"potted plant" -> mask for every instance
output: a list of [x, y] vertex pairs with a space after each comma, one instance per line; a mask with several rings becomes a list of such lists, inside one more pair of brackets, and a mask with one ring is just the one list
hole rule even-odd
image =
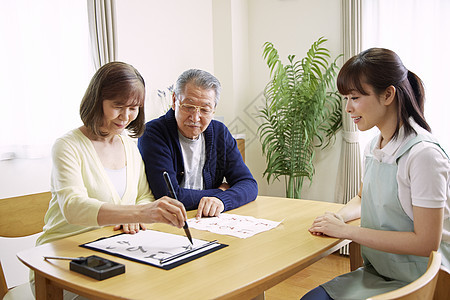
[[341, 99], [336, 91], [335, 84], [335, 78], [338, 67], [336, 62], [342, 55], [338, 56], [333, 62], [329, 63], [330, 57], [329, 50], [321, 45], [327, 40], [322, 37], [314, 42], [304, 58], [296, 61], [295, 55], [289, 55], [287, 64], [283, 65], [273, 44], [269, 42], [264, 43], [263, 56], [270, 70], [271, 78], [264, 91], [266, 102], [264, 107], [259, 111], [258, 115], [263, 121], [258, 129], [263, 153], [266, 157], [267, 166], [263, 175], [267, 177], [267, 181], [278, 179], [281, 175], [286, 177], [286, 197], [293, 198], [301, 198], [301, 191], [305, 177], [311, 181], [314, 174], [313, 160], [316, 148], [326, 148], [342, 125]]

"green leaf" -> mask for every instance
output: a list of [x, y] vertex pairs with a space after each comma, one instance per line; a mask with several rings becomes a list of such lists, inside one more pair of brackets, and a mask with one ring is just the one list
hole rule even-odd
[[288, 64], [283, 65], [273, 44], [269, 42], [264, 43], [263, 50], [263, 56], [270, 71], [270, 80], [265, 87], [264, 94], [266, 99], [265, 106], [257, 113], [262, 122], [258, 129], [263, 153], [266, 159], [266, 168], [263, 174], [267, 179], [268, 183], [278, 180], [282, 176], [286, 176], [286, 196], [300, 198], [302, 186], [305, 176], [311, 183], [314, 173], [313, 159], [316, 147], [327, 147], [334, 139], [336, 133], [342, 126], [341, 113], [341, 99], [335, 89], [335, 78], [338, 69], [336, 61], [343, 55], [340, 55], [330, 63], [331, 57], [328, 50], [322, 45], [328, 40], [322, 37], [311, 45], [305, 56], [301, 60], [296, 59], [296, 55], [287, 55]]

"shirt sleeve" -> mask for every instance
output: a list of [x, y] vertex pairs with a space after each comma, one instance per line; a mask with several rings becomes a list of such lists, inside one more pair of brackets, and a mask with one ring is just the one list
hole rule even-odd
[[223, 202], [226, 211], [239, 207], [256, 199], [258, 192], [258, 186], [250, 171], [244, 162], [241, 154], [237, 146], [237, 142], [227, 129], [224, 132], [225, 147], [224, 148], [227, 152], [225, 156], [226, 158], [224, 174], [227, 182], [230, 186], [230, 188], [216, 196], [218, 198]]
[[444, 207], [447, 199], [447, 194], [449, 186], [449, 173], [450, 167], [449, 160], [436, 144], [421, 142], [413, 147], [406, 162], [407, 173], [410, 179], [412, 206], [431, 208], [440, 208]]

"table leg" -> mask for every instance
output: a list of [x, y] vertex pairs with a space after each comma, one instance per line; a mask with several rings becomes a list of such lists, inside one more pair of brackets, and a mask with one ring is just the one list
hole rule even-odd
[[63, 298], [63, 289], [52, 284], [50, 280], [41, 275], [36, 272], [35, 273], [35, 282], [36, 300], [46, 299], [47, 300], [62, 300]]
[[265, 292], [262, 292], [262, 293], [253, 298], [252, 300], [265, 300]]
[[353, 271], [357, 269], [362, 266], [363, 266], [363, 260], [361, 254], [360, 244], [353, 242], [352, 241], [349, 245], [350, 266], [350, 270]]

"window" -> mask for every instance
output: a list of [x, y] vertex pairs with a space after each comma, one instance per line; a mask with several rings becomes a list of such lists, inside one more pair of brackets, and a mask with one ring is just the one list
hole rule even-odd
[[19, 158], [32, 158], [49, 156], [51, 147], [56, 138], [68, 131], [81, 125], [78, 109], [85, 90], [94, 71], [89, 45], [89, 33], [86, 1], [56, 0], [16, 0], [16, 1], [0, 1], [0, 31], [2, 67], [0, 74], [2, 117], [0, 159]]
[[[426, 91], [425, 115], [434, 135], [439, 141], [442, 147], [449, 153], [450, 149], [450, 137], [447, 132], [450, 127], [450, 119], [447, 115], [450, 111], [450, 101], [448, 97], [448, 72], [450, 65], [448, 58], [450, 51], [450, 41], [447, 36], [450, 29], [450, 0], [421, 0], [417, 1], [403, 0], [363, 0], [362, 13], [362, 48], [381, 47], [393, 50], [400, 56], [405, 66], [420, 77], [424, 83]], [[361, 143], [363, 147], [377, 131], [373, 131], [369, 135], [362, 133]]]

